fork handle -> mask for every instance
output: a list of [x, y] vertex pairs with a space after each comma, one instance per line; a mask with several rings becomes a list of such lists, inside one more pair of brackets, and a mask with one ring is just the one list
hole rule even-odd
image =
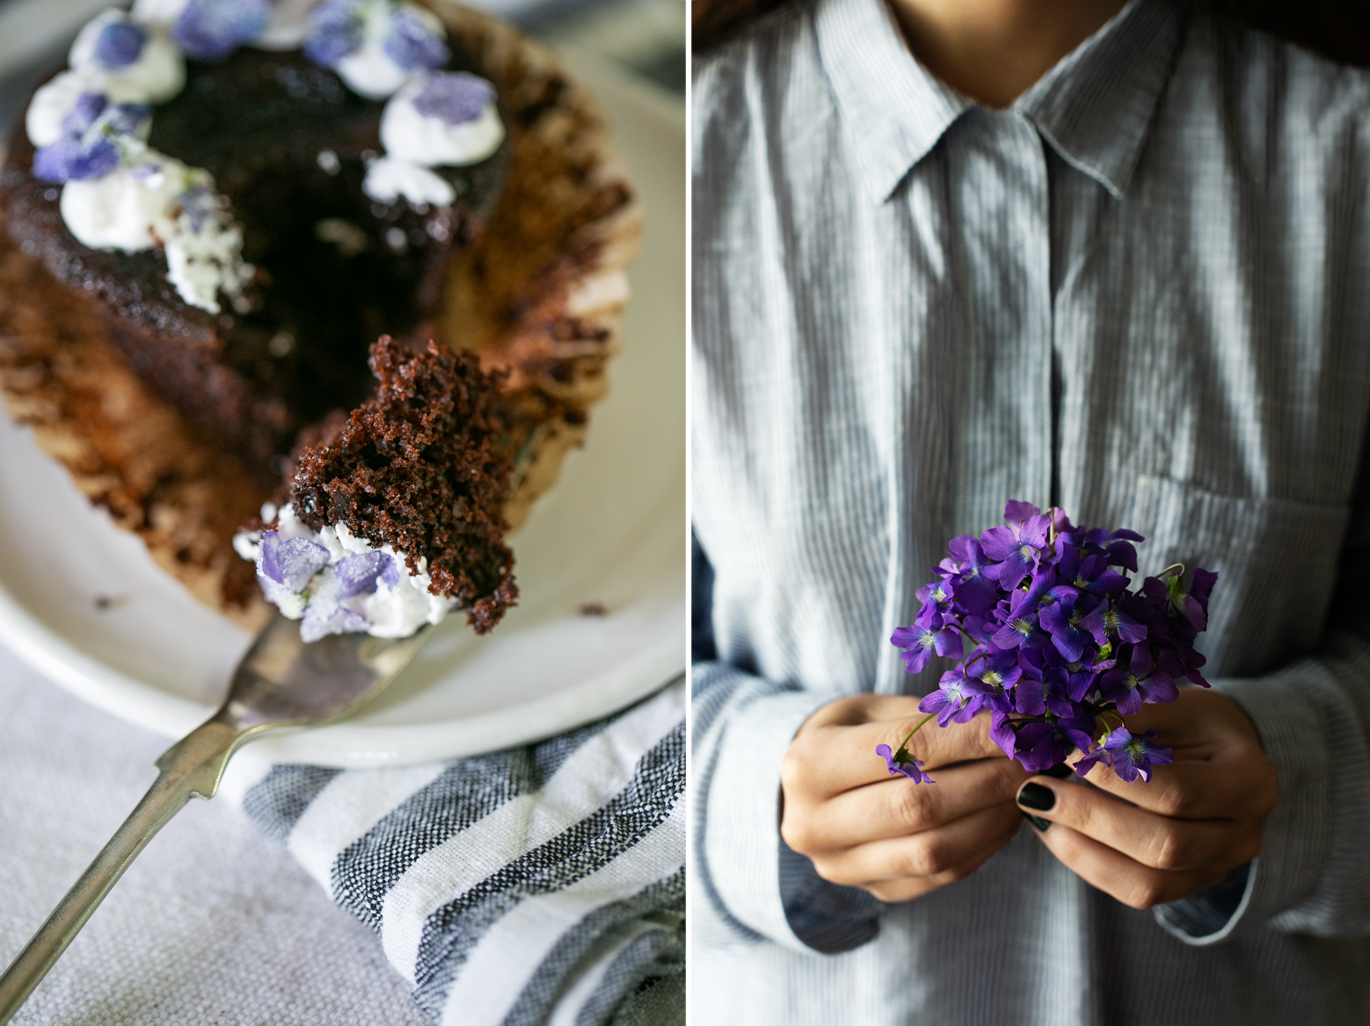
[[154, 836], [194, 795], [207, 799], [214, 794], [228, 760], [244, 735], [218, 714], [169, 749], [158, 761], [159, 775], [146, 794], [0, 978], [0, 1026], [8, 1022], [53, 965], [138, 854]]

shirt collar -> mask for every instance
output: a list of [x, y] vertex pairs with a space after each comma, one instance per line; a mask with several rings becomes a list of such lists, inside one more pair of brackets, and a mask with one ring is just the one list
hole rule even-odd
[[[1055, 66], [1009, 108], [1029, 117], [1065, 160], [1122, 197], [1137, 163], [1157, 102], [1174, 65], [1183, 31], [1183, 14], [1167, 0], [1131, 0], [1123, 10]], [[853, 142], [859, 171], [874, 199], [887, 200], [911, 168], [924, 158], [963, 112], [976, 104], [930, 74], [911, 54], [883, 0], [820, 0], [815, 13], [815, 30], [822, 64]]]

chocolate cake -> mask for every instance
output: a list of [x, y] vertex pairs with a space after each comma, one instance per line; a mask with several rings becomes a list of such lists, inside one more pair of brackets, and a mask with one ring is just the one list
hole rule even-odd
[[[235, 309], [213, 313], [190, 304], [168, 283], [162, 253], [95, 249], [81, 244], [63, 224], [58, 188], [33, 174], [34, 148], [23, 131], [15, 132], [0, 180], [7, 199], [10, 236], [61, 284], [90, 293], [104, 305], [111, 337], [137, 372], [186, 415], [210, 430], [254, 472], [274, 480], [301, 427], [362, 401], [371, 385], [365, 362], [368, 347], [382, 332], [417, 339], [434, 335], [452, 253], [476, 240], [500, 193], [510, 157], [507, 139], [493, 156], [473, 166], [435, 168], [457, 194], [456, 203], [419, 212], [404, 199], [381, 205], [363, 192], [367, 160], [382, 152], [378, 128], [385, 104], [356, 95], [331, 70], [313, 65], [300, 51], [270, 52], [242, 48], [220, 62], [189, 62], [187, 88], [155, 109], [148, 146], [209, 172], [243, 230], [243, 258], [257, 270]], [[450, 68], [470, 71], [477, 64], [471, 55], [456, 47]]]
[[[468, 167], [434, 167], [455, 198], [451, 203], [378, 202], [361, 187], [377, 157], [383, 104], [342, 88], [334, 73], [298, 53], [239, 49], [220, 62], [188, 62], [187, 87], [155, 110], [147, 145], [209, 172], [242, 229], [242, 257], [256, 272], [214, 312], [177, 295], [158, 252], [125, 253], [85, 247], [65, 228], [54, 188], [32, 175], [34, 149], [18, 131], [1, 178], [7, 232], [0, 233], [0, 386], [14, 416], [34, 426], [41, 444], [68, 465], [83, 492], [146, 540], [151, 553], [205, 601], [249, 623], [262, 616], [250, 566], [231, 553], [233, 531], [279, 488], [291, 446], [320, 437], [321, 425], [346, 423], [326, 444], [301, 449], [292, 495], [302, 522], [317, 530], [325, 518], [428, 566], [435, 592], [459, 601], [478, 630], [493, 624], [514, 596], [500, 523], [520, 521], [534, 497], [554, 482], [562, 455], [583, 438], [588, 407], [604, 393], [604, 365], [617, 347], [617, 317], [627, 296], [621, 268], [635, 253], [639, 217], [594, 105], [548, 53], [492, 18], [440, 3], [452, 70], [471, 71], [491, 80], [507, 136], [492, 155]], [[402, 391], [421, 387], [430, 398], [450, 385], [471, 410], [482, 388], [484, 413], [461, 425]], [[422, 438], [432, 465], [424, 476], [358, 453], [380, 453], [401, 437]], [[396, 337], [377, 346], [372, 364], [384, 382], [373, 400], [365, 353], [382, 332]], [[404, 501], [376, 504], [368, 487]], [[457, 360], [440, 350], [469, 350]]]
[[378, 383], [377, 391], [319, 444], [304, 447], [296, 456], [289, 498], [297, 518], [316, 532], [339, 523], [374, 546], [388, 546], [403, 557], [410, 573], [427, 573], [432, 592], [456, 601], [478, 634], [494, 626], [518, 594], [512, 575], [513, 555], [503, 542], [507, 524], [503, 516], [513, 462], [500, 441], [505, 433], [492, 398], [497, 380], [481, 370], [474, 355], [443, 353], [432, 343], [418, 355], [385, 335], [371, 348], [370, 367]]

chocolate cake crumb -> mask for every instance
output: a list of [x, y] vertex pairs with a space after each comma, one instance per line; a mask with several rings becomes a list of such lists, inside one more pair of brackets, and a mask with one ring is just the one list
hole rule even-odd
[[432, 594], [457, 599], [477, 634], [492, 630], [517, 597], [512, 554], [502, 541], [508, 526], [503, 514], [513, 467], [504, 439], [506, 432], [493, 403], [504, 375], [483, 373], [476, 356], [442, 351], [432, 341], [419, 353], [384, 335], [371, 347], [369, 365], [378, 383], [376, 395], [354, 410], [332, 437], [297, 451], [290, 497], [297, 516], [312, 529], [339, 523], [374, 546], [388, 544], [405, 557], [410, 572], [418, 572], [420, 558], [427, 558]]

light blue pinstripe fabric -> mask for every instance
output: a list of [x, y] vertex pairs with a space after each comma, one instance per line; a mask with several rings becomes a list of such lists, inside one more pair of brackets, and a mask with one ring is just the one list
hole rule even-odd
[[[1370, 501], [1355, 494], [1370, 387], [1370, 73], [1336, 67], [1277, 40], [1161, 0], [1136, 0], [1005, 112], [987, 112], [931, 79], [911, 58], [878, 0], [808, 0], [695, 63], [693, 468], [698, 535], [715, 568], [714, 624], [721, 661], [696, 666], [693, 736], [693, 1015], [699, 1023], [1242, 1023], [1370, 1021], [1370, 915], [1370, 608], [1332, 599], [1339, 563], [1370, 586]], [[1024, 833], [967, 880], [908, 904], [884, 909], [818, 880], [777, 838], [778, 763], [796, 728], [817, 705], [856, 691], [928, 691], [936, 674], [908, 679], [885, 638], [918, 610], [915, 594], [948, 537], [992, 526], [1008, 498], [1061, 503], [1079, 520], [1129, 526], [1147, 535], [1144, 571], [1183, 559], [1221, 572], [1206, 644], [1214, 677], [1251, 713], [1280, 776], [1281, 798], [1236, 915], [1204, 938], [1092, 892]]]

